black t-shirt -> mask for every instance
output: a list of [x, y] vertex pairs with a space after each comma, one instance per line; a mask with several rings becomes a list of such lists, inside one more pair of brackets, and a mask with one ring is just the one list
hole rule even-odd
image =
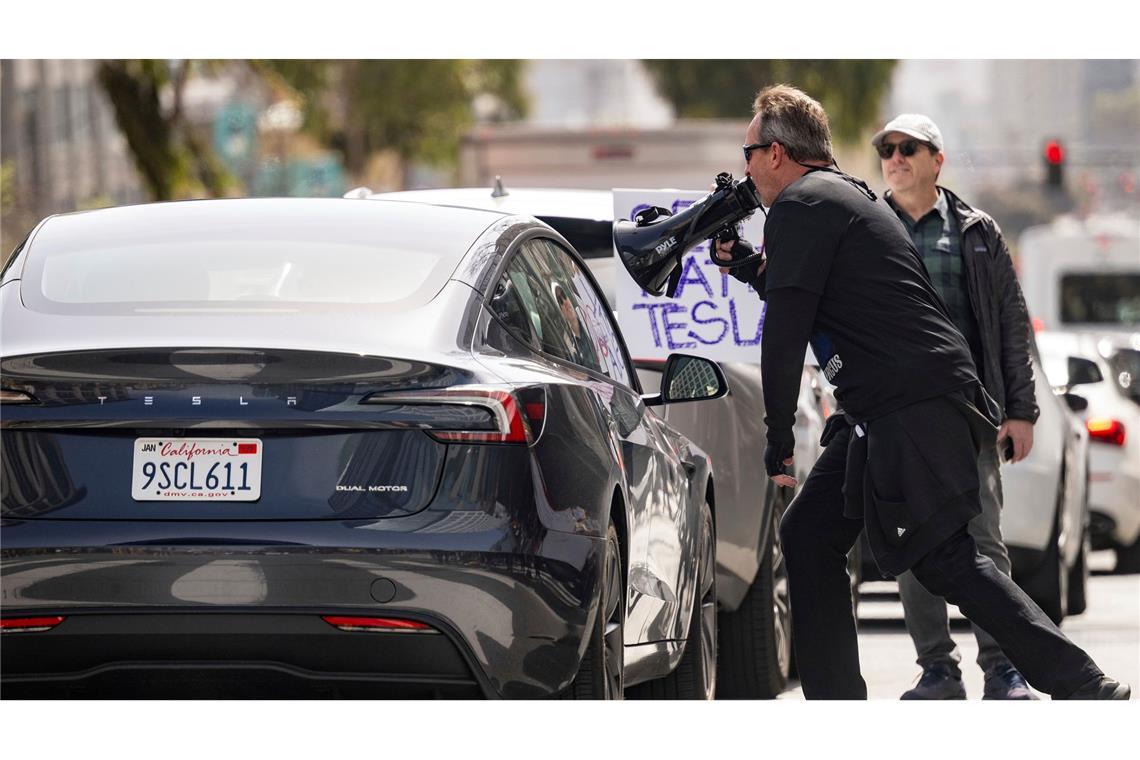
[[[919, 255], [900, 221], [888, 206], [835, 171], [811, 171], [784, 189], [769, 211], [765, 226], [767, 308], [762, 363], [771, 365], [769, 350], [780, 346], [775, 362], [803, 357], [803, 336], [810, 331], [810, 344], [827, 378], [836, 385], [836, 398], [848, 414], [859, 420], [870, 420], [920, 400], [940, 395], [978, 380], [967, 341], [955, 327], [930, 281]], [[770, 425], [776, 438], [789, 433], [795, 411], [795, 391], [790, 391], [791, 409], [786, 409], [788, 388], [769, 388], [769, 377], [764, 378]], [[767, 341], [769, 328], [775, 328], [784, 336], [798, 336], [798, 349], [779, 336]], [[768, 373], [775, 385], [786, 385], [781, 371]]]

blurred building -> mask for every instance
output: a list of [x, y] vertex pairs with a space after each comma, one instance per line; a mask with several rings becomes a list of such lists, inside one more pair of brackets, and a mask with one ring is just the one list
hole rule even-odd
[[[683, 182], [663, 161], [677, 158], [658, 155], [658, 166], [644, 167], [654, 143], [659, 145], [675, 120], [672, 107], [658, 95], [651, 78], [639, 59], [542, 59], [526, 61], [522, 84], [528, 100], [528, 115], [523, 121], [506, 124], [486, 120], [468, 132], [461, 142], [458, 173], [449, 168], [414, 166], [406, 177], [409, 189], [453, 185], [489, 185], [498, 174], [511, 186], [543, 186], [603, 188], [641, 184], [680, 186]], [[723, 127], [713, 126], [712, 131], [723, 131]], [[701, 137], [711, 133], [706, 127]], [[708, 169], [698, 169], [703, 177]], [[726, 144], [735, 143], [735, 135]]]
[[530, 111], [525, 123], [533, 127], [556, 128], [598, 128], [617, 127], [658, 128], [670, 126], [674, 119], [673, 108], [657, 94], [651, 78], [639, 60], [528, 60], [524, 82], [530, 105]]
[[668, 127], [607, 127], [575, 128], [513, 124], [490, 125], [470, 130], [460, 142], [458, 185], [491, 187], [498, 175], [506, 187], [551, 187], [606, 190], [618, 187], [705, 189], [719, 172], [728, 171], [742, 178], [745, 165], [739, 148], [748, 120], [681, 120]]
[[3, 168], [3, 206], [1, 210], [4, 257], [40, 218], [48, 215], [88, 207], [143, 201], [145, 195], [125, 143], [116, 126], [111, 108], [95, 80], [95, 60], [0, 60], [0, 164]]
[[1060, 139], [1066, 148], [1067, 175], [1073, 190], [1083, 196], [1092, 196], [1101, 207], [1118, 208], [1134, 207], [1140, 199], [1130, 190], [1140, 162], [1140, 60], [1046, 60], [900, 60], [882, 116], [884, 121], [899, 112], [924, 112], [938, 123], [946, 142], [945, 183], [969, 194], [984, 189], [1039, 185], [1044, 180], [1043, 148], [1047, 140]]
[[[1009, 60], [992, 62], [990, 113], [996, 135], [1003, 144], [1038, 146], [1045, 138], [1056, 137], [1075, 145], [1104, 148], [1120, 147], [1119, 140], [1128, 139], [1134, 146], [1140, 125], [1140, 100], [1133, 99], [1130, 123], [1121, 124], [1120, 120], [1129, 121], [1127, 109], [1118, 111], [1111, 106], [1112, 100], [1126, 98], [1140, 87], [1140, 62], [1133, 60], [1099, 60]], [[1129, 127], [1127, 133], [1117, 127]]]
[[[745, 176], [740, 148], [750, 117], [748, 103], [742, 103], [738, 119], [677, 119], [671, 105], [657, 93], [652, 78], [640, 60], [528, 60], [524, 81], [529, 99], [529, 115], [522, 123], [477, 125], [464, 136], [460, 146], [458, 185], [490, 187], [498, 175], [508, 187], [552, 187], [606, 189], [618, 187], [673, 188], [696, 190], [707, 188], [718, 172], [728, 171], [738, 178]], [[835, 145], [837, 161], [847, 170], [869, 178], [878, 171], [878, 162], [869, 146]], [[448, 184], [446, 176], [415, 176], [418, 188]]]

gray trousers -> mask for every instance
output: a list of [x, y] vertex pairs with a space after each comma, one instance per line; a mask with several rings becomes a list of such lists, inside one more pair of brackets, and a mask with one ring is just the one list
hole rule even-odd
[[[950, 634], [947, 606], [943, 598], [932, 594], [908, 571], [897, 578], [904, 611], [906, 627], [916, 647], [918, 665], [925, 670], [933, 665], [944, 665], [960, 678], [961, 655]], [[1009, 576], [1011, 569], [1009, 557], [1001, 536], [1000, 521], [1002, 505], [1002, 491], [997, 447], [986, 447], [980, 452], [978, 463], [982, 513], [969, 522], [968, 531], [973, 538], [980, 554], [990, 559], [1002, 574]], [[994, 639], [975, 624], [973, 630], [979, 646], [977, 663], [985, 674], [1011, 664]]]

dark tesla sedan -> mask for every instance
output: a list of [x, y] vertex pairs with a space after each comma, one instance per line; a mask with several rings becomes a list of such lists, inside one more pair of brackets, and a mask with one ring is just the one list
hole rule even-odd
[[277, 199], [175, 202], [51, 216], [37, 226], [9, 261], [2, 279], [2, 680], [4, 696], [374, 696], [401, 695], [619, 697], [624, 693], [711, 698], [715, 686], [715, 591], [712, 470], [707, 456], [662, 421], [652, 406], [724, 395], [726, 381], [714, 363], [674, 355], [659, 394], [643, 396], [623, 342], [589, 271], [562, 237], [531, 217], [421, 203]]

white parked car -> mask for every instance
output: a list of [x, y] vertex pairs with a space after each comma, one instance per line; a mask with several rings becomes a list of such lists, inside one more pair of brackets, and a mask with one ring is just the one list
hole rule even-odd
[[1084, 416], [1090, 437], [1090, 496], [1092, 544], [1094, 548], [1113, 548], [1117, 557], [1116, 571], [1140, 573], [1140, 350], [1140, 218], [1120, 214], [1057, 218], [1051, 224], [1027, 229], [1020, 239], [1020, 280], [1029, 311], [1037, 325], [1045, 330], [1037, 336], [1042, 350], [1060, 358], [1045, 367], [1054, 385], [1070, 382], [1066, 356], [1080, 357], [1096, 363], [1106, 382], [1080, 390], [1090, 403]]
[[1081, 363], [1071, 366], [1066, 357], [1079, 357], [1095, 364], [1105, 381], [1081, 386], [1079, 393], [1088, 399], [1088, 407], [1082, 416], [1090, 438], [1090, 531], [1093, 549], [1111, 548], [1115, 550], [1117, 572], [1140, 572], [1140, 332], [1090, 330], [1086, 332], [1045, 331], [1037, 335], [1043, 353], [1060, 358], [1045, 363], [1046, 371], [1055, 385], [1069, 385], [1086, 371]]
[[[1087, 557], [1089, 549], [1088, 481], [1089, 435], [1076, 413], [1087, 403], [1083, 397], [1069, 393], [1070, 387], [1053, 389], [1042, 366], [1042, 360], [1032, 346], [1036, 398], [1041, 413], [1034, 427], [1034, 444], [1029, 456], [1015, 464], [1003, 463], [1001, 470], [1003, 496], [1002, 535], [1010, 555], [1013, 578], [1056, 623], [1067, 615], [1079, 614], [1086, 609]], [[1077, 392], [1083, 394], [1091, 385], [1081, 385]]]
[[[761, 462], [766, 439], [763, 396], [759, 364], [721, 362], [731, 390], [726, 397], [704, 404], [699, 412], [676, 406], [665, 410], [667, 423], [686, 435], [710, 455], [718, 479], [715, 501], [719, 651], [718, 656], [717, 697], [772, 698], [785, 689], [791, 665], [791, 626], [786, 573], [776, 528], [792, 494], [771, 485]], [[563, 235], [583, 257], [612, 307], [615, 302], [615, 258], [612, 239], [613, 199], [611, 191], [552, 189], [494, 188], [442, 189], [371, 194], [363, 190], [352, 190], [347, 197], [414, 201], [492, 209], [537, 217]], [[819, 455], [819, 441], [825, 416], [821, 407], [821, 387], [814, 369], [805, 365], [797, 416], [796, 476], [801, 484]], [[659, 387], [663, 362], [640, 360], [633, 360], [645, 393], [652, 393]]]

